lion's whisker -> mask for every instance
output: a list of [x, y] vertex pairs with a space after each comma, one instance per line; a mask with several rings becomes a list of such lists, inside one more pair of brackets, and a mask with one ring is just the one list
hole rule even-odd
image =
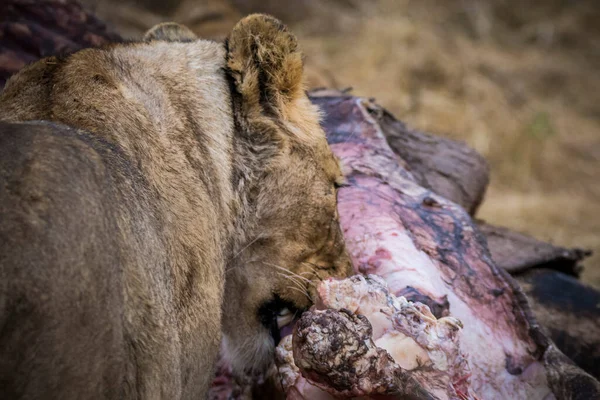
[[318, 266], [317, 265], [309, 262], [303, 262], [302, 264], [310, 268], [315, 276], [322, 282], [323, 280], [318, 274], [317, 270], [314, 268]]
[[293, 279], [291, 276], [283, 274], [284, 273], [278, 272], [276, 273], [288, 279], [298, 287], [303, 290], [306, 290], [305, 286], [304, 286], [299, 282]]
[[263, 236], [264, 232], [258, 235], [252, 240], [249, 242], [240, 250], [229, 260], [227, 261], [229, 262], [235, 259], [244, 251], [258, 240], [263, 238]]
[[313, 301], [308, 293], [302, 290], [300, 290], [294, 287], [288, 287], [288, 289], [294, 290], [299, 292], [306, 296], [308, 300], [312, 302]]
[[309, 279], [291, 271], [287, 269], [277, 265], [276, 264], [268, 263], [265, 262], [266, 265], [272, 266], [285, 272], [302, 280], [312, 284], [312, 283]]

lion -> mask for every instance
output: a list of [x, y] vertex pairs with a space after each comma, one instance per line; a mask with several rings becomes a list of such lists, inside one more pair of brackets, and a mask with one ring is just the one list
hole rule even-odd
[[304, 90], [302, 56], [296, 39], [279, 20], [257, 13], [239, 21], [224, 43], [198, 39], [189, 29], [170, 22], [149, 30], [143, 41], [83, 50], [63, 57], [50, 57], [29, 65], [10, 79], [0, 97], [0, 384], [3, 398], [114, 399], [189, 399], [206, 397], [221, 344], [236, 373], [261, 375], [272, 365], [274, 348], [283, 330], [314, 301], [319, 280], [349, 275], [351, 267], [339, 225], [336, 204], [337, 189], [343, 182], [340, 166], [331, 151], [319, 123], [319, 111], [310, 102]]

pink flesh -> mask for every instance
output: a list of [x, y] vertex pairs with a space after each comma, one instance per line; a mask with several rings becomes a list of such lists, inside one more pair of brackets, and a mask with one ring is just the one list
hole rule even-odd
[[[464, 326], [462, 344], [472, 369], [472, 388], [482, 398], [545, 399], [554, 397], [547, 383], [543, 365], [535, 357], [539, 350], [528, 332], [529, 323], [512, 288], [491, 262], [487, 250], [473, 227], [470, 217], [458, 206], [417, 185], [388, 145], [378, 126], [360, 103], [364, 100], [354, 98], [348, 101], [345, 123], [336, 125], [337, 132], [328, 132], [332, 150], [340, 160], [349, 186], [340, 189], [338, 196], [338, 209], [346, 243], [358, 273], [379, 274], [388, 284], [392, 292], [399, 295], [409, 286], [434, 299], [448, 298], [451, 315], [461, 320]], [[351, 135], [345, 133], [344, 129], [351, 131]]]

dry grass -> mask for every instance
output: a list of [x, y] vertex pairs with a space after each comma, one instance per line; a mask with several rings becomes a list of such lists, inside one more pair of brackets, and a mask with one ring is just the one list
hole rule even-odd
[[[510, 227], [562, 245], [591, 248], [597, 254], [587, 261], [584, 280], [600, 288], [600, 23], [600, 9], [593, 1], [537, 0], [522, 2], [515, 0], [364, 0], [298, 0], [292, 10], [287, 2], [240, 0], [185, 0], [172, 17], [186, 23], [201, 34], [216, 37], [224, 35], [242, 13], [255, 10], [268, 11], [287, 19], [299, 35], [305, 52], [310, 83], [314, 86], [353, 87], [355, 94], [374, 97], [397, 116], [416, 128], [465, 141], [485, 155], [492, 165], [492, 184], [479, 216], [493, 223]], [[133, 12], [135, 24], [117, 23], [129, 33], [144, 28]]]

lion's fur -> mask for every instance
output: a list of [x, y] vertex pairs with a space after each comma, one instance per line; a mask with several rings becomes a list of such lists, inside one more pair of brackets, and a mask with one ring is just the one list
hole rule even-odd
[[302, 62], [295, 39], [277, 19], [253, 14], [238, 23], [225, 44], [193, 39], [189, 30], [170, 23], [152, 29], [141, 42], [83, 50], [63, 58], [51, 57], [30, 65], [10, 79], [0, 97], [0, 235], [0, 384], [10, 398], [200, 398], [208, 389], [223, 329], [228, 354], [237, 371], [261, 373], [270, 365], [274, 343], [256, 315], [261, 306], [277, 297], [299, 308], [308, 306], [317, 280], [350, 271], [337, 220], [334, 184], [342, 176], [318, 123], [318, 113], [303, 93]]

